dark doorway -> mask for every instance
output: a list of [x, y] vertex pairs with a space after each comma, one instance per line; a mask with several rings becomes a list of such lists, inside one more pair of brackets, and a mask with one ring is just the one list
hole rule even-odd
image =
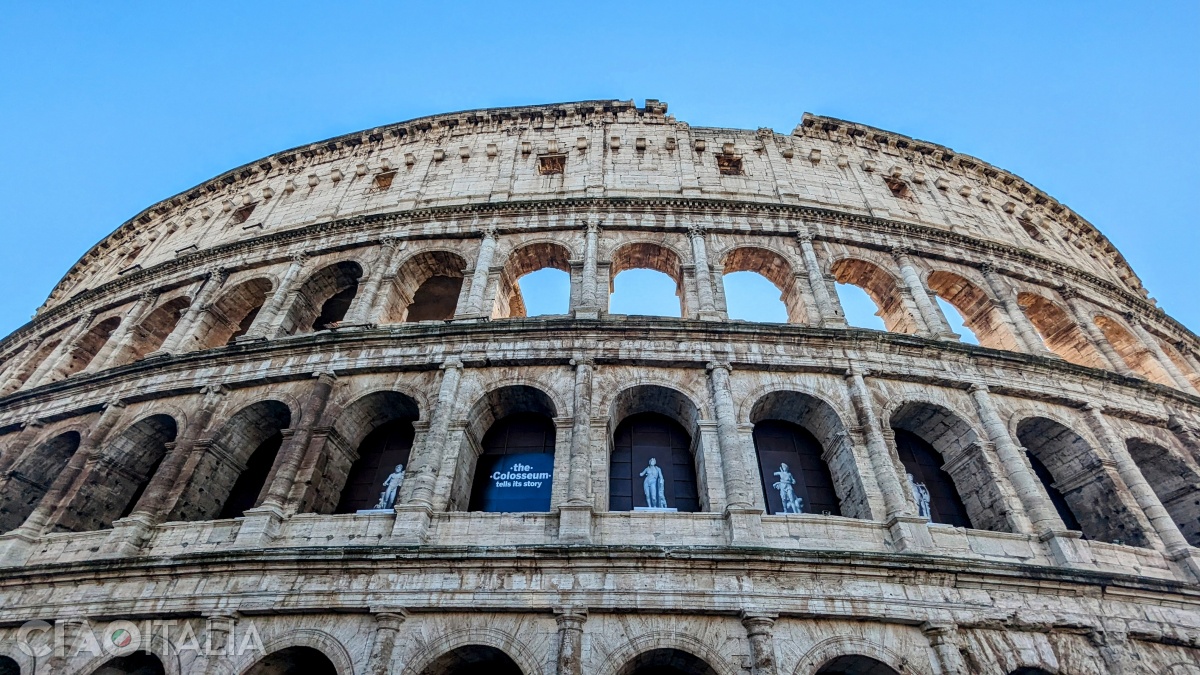
[[245, 675], [337, 675], [337, 669], [329, 658], [317, 649], [306, 647], [290, 647], [269, 654], [246, 671]]
[[261, 443], [251, 455], [246, 466], [237, 479], [217, 519], [235, 518], [242, 516], [244, 511], [254, 507], [262, 490], [265, 485], [283, 440], [282, 433], [276, 432]]
[[354, 462], [335, 513], [353, 513], [357, 511], [375, 508], [384, 489], [383, 482], [394, 472], [396, 465], [402, 465], [407, 469], [415, 432], [411, 419], [398, 419], [383, 424], [369, 433], [358, 448], [359, 458]]
[[847, 655], [838, 657], [827, 663], [815, 675], [899, 675], [896, 670], [875, 659], [857, 655]]
[[483, 673], [490, 675], [523, 675], [519, 666], [504, 652], [493, 647], [478, 645], [468, 645], [456, 649], [441, 656], [423, 670], [421, 675], [477, 675]]
[[405, 322], [415, 322], [429, 320], [448, 320], [453, 318], [463, 282], [462, 277], [432, 276], [423, 283], [414, 294], [405, 318]]
[[356, 282], [348, 287], [338, 292], [329, 298], [323, 303], [320, 313], [310, 329], [317, 331], [333, 327], [344, 319], [358, 291], [358, 285]]
[[702, 659], [692, 654], [677, 649], [663, 648], [644, 652], [635, 657], [618, 671], [618, 675], [716, 675], [716, 671]]
[[[898, 453], [905, 470], [912, 475], [916, 482], [924, 484], [930, 493], [930, 518], [931, 522], [969, 528], [972, 526], [965, 507], [949, 474], [942, 469], [944, 462], [941, 456], [929, 443], [914, 433], [900, 429], [893, 429]], [[908, 490], [907, 479], [903, 487]]]
[[[798, 513], [840, 515], [840, 507], [829, 469], [822, 457], [823, 450], [818, 440], [805, 428], [793, 423], [779, 420], [764, 420], [755, 424], [753, 434], [759, 465], [762, 486], [769, 514]], [[790, 488], [800, 503], [785, 504], [785, 497]]]
[[165, 675], [165, 670], [160, 660], [156, 656], [142, 652], [136, 652], [130, 655], [111, 659], [94, 672], [93, 675]]
[[1057, 513], [1067, 529], [1082, 533], [1082, 527], [1071, 509], [1062, 493], [1054, 485], [1054, 478], [1044, 464], [1031, 453], [1026, 450], [1026, 456], [1030, 463], [1035, 474], [1041, 482]]
[[682, 512], [698, 512], [700, 508], [690, 436], [677, 421], [658, 413], [639, 413], [627, 417], [616, 429], [610, 465], [610, 511], [628, 511], [647, 506], [642, 474], [652, 458], [662, 472], [667, 506]]

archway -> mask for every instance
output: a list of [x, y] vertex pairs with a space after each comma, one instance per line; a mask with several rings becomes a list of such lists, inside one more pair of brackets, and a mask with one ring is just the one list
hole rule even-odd
[[0, 656], [0, 675], [21, 675], [20, 666], [14, 659], [6, 656]]
[[331, 660], [318, 649], [301, 646], [293, 646], [273, 652], [258, 661], [242, 675], [338, 675], [337, 669]]
[[230, 344], [249, 330], [260, 311], [272, 289], [272, 284], [268, 279], [259, 278], [243, 282], [226, 291], [215, 303], [202, 312], [193, 331], [192, 344], [183, 346], [183, 351], [210, 349]]
[[617, 423], [613, 435], [609, 477], [609, 511], [626, 511], [670, 509], [685, 512], [701, 511], [702, 505], [696, 478], [695, 440], [698, 412], [694, 404], [678, 391], [655, 385], [640, 385], [623, 391], [615, 398], [613, 420]]
[[904, 305], [903, 298], [896, 278], [875, 264], [859, 259], [848, 258], [836, 261], [830, 269], [837, 283], [855, 286], [863, 290], [871, 299], [878, 309], [877, 315], [881, 318], [887, 331], [912, 334], [917, 332], [917, 324]]
[[[609, 311], [613, 313], [623, 313], [686, 317], [690, 315], [683, 286], [683, 272], [679, 257], [673, 250], [658, 244], [641, 242], [627, 244], [614, 251], [610, 269], [610, 284]], [[644, 279], [638, 284], [619, 285], [617, 277], [622, 273], [631, 270], [647, 270], [664, 275], [674, 284], [674, 293], [678, 300], [678, 314], [674, 310], [676, 304], [665, 300], [653, 304], [654, 297], [647, 297], [647, 287], [659, 288], [662, 284], [655, 283], [654, 278]]]
[[79, 446], [81, 438], [78, 432], [69, 430], [39, 445], [16, 462], [0, 499], [0, 532], [6, 532], [21, 525], [49, 489], [54, 480], [66, 465]]
[[1050, 671], [1036, 667], [1024, 667], [1011, 671], [1010, 675], [1056, 675]]
[[946, 408], [930, 403], [915, 401], [904, 404], [892, 413], [890, 423], [895, 439], [896, 450], [907, 474], [912, 476], [911, 481], [902, 481], [911, 492], [913, 483], [923, 485], [929, 494], [929, 516], [930, 522], [999, 531], [1011, 531], [1005, 517], [1004, 496], [999, 490], [998, 482], [985, 464], [982, 453], [977, 451], [978, 437], [973, 428], [962, 418]]
[[505, 512], [546, 512], [550, 510], [553, 482], [556, 429], [553, 420], [557, 413], [553, 401], [541, 390], [524, 384], [491, 390], [473, 407], [469, 422], [467, 439], [473, 460], [462, 464], [473, 464], [471, 486], [467, 508], [472, 511]]
[[668, 648], [652, 649], [637, 655], [623, 666], [615, 675], [717, 675], [717, 671], [701, 658], [681, 650]]
[[1095, 368], [1106, 368], [1104, 361], [1096, 349], [1087, 339], [1080, 328], [1066, 311], [1053, 302], [1039, 295], [1027, 292], [1018, 294], [1018, 303], [1041, 337], [1046, 347], [1060, 357], [1073, 363]]
[[[8, 393], [17, 389], [24, 385], [44, 361], [52, 355], [61, 342], [61, 338], [44, 341], [29, 358], [18, 364], [10, 380], [2, 393]], [[20, 355], [15, 358], [22, 358]]]
[[[254, 507], [260, 500], [284, 437], [282, 432], [291, 423], [291, 411], [285, 403], [269, 399], [246, 406], [233, 415], [212, 437], [211, 444], [222, 452], [208, 454], [212, 457], [203, 473], [196, 473], [203, 478], [207, 495], [195, 495], [195, 502], [180, 507], [194, 512], [196, 520], [239, 518], [246, 509]], [[218, 454], [226, 461], [217, 460]]]
[[1028, 417], [1017, 425], [1016, 435], [1029, 454], [1040, 463], [1053, 481], [1052, 486], [1061, 493], [1070, 511], [1077, 519], [1083, 534], [1090, 539], [1136, 546], [1147, 546], [1148, 542], [1139, 520], [1128, 504], [1120, 498], [1116, 483], [1096, 453], [1081, 436], [1061, 423], [1042, 417]]
[[344, 261], [328, 266], [312, 274], [299, 289], [293, 302], [281, 324], [282, 334], [289, 335], [317, 331], [336, 326], [346, 315], [358, 291], [358, 284], [363, 271], [358, 262]]
[[540, 242], [521, 247], [512, 252], [505, 264], [500, 279], [500, 286], [491, 315], [493, 319], [523, 317], [528, 315], [528, 310], [520, 284], [520, 280], [531, 274], [552, 270], [562, 273], [556, 276], [566, 275], [566, 295], [562, 298], [561, 311], [549, 312], [553, 314], [567, 314], [569, 309], [569, 265], [570, 253], [563, 245], [547, 242]]
[[107, 342], [121, 322], [120, 317], [110, 317], [89, 329], [86, 333], [77, 340], [69, 355], [66, 364], [59, 369], [57, 373], [52, 373], [49, 379], [52, 381], [64, 378], [81, 371], [87, 367]]
[[[407, 470], [415, 433], [413, 424], [419, 417], [418, 404], [410, 397], [394, 390], [369, 394], [355, 401], [339, 415], [334, 427], [346, 448], [357, 448], [356, 457], [348, 470], [343, 466], [331, 465], [325, 473], [331, 481], [336, 481], [336, 476], [347, 476], [344, 485], [330, 485], [330, 492], [338, 491], [334, 513], [353, 513], [359, 510], [377, 508], [385, 482], [400, 465]], [[323, 512], [322, 494], [327, 491], [318, 486], [316, 512]]]
[[157, 656], [143, 652], [136, 652], [129, 655], [115, 658], [106, 662], [96, 670], [91, 675], [165, 675], [165, 669], [161, 661]]
[[[750, 319], [746, 312], [755, 311], [761, 314], [781, 314], [787, 323], [806, 323], [805, 310], [800, 293], [796, 290], [796, 280], [790, 264], [778, 253], [758, 247], [740, 247], [725, 255], [723, 270], [723, 282], [725, 286], [728, 312], [731, 319]], [[755, 304], [767, 302], [767, 307], [744, 307], [733, 297], [734, 291], [743, 286], [756, 291]], [[778, 305], [768, 300], [763, 281], [768, 282], [780, 293]], [[731, 287], [731, 275], [752, 275], [755, 279], [741, 279]]]
[[814, 675], [900, 675], [900, 673], [886, 664], [873, 658], [859, 655], [843, 655], [835, 658], [824, 664]]
[[95, 464], [83, 485], [71, 499], [55, 528], [59, 531], [83, 532], [110, 528], [113, 521], [130, 514], [167, 452], [167, 444], [175, 440], [177, 429], [177, 422], [169, 415], [157, 414], [143, 419], [130, 426], [105, 447], [100, 461]]
[[466, 645], [446, 653], [436, 659], [421, 671], [421, 675], [475, 675], [480, 672], [490, 675], [523, 675], [522, 671], [515, 661], [501, 650], [493, 647], [480, 645]]
[[962, 319], [964, 325], [974, 336], [979, 345], [990, 348], [1014, 351], [1019, 351], [1020, 347], [1016, 337], [1004, 320], [1000, 309], [986, 292], [962, 276], [949, 272], [940, 270], [929, 273], [926, 281], [929, 288], [941, 299], [953, 307]]
[[1192, 465], [1172, 451], [1160, 445], [1134, 437], [1126, 442], [1129, 453], [1147, 481], [1187, 540], [1193, 546], [1200, 546], [1200, 477]]
[[1154, 354], [1152, 354], [1148, 346], [1144, 344], [1128, 330], [1116, 321], [1104, 315], [1094, 317], [1094, 323], [1101, 331], [1105, 339], [1113, 348], [1125, 364], [1134, 372], [1151, 381], [1168, 386], [1175, 387], [1175, 383]]
[[448, 320], [454, 317], [461, 292], [466, 261], [458, 254], [447, 251], [427, 251], [413, 256], [403, 263], [390, 285], [390, 290], [384, 295], [386, 299], [381, 315], [380, 323], [389, 324], [435, 320]]
[[111, 366], [119, 366], [139, 360], [159, 348], [177, 325], [181, 317], [191, 303], [191, 299], [187, 297], [177, 297], [161, 305], [150, 312], [140, 324], [131, 329], [132, 334], [129, 348], [121, 353], [114, 355]]
[[1083, 533], [1083, 529], [1065, 497], [1058, 488], [1052, 475], [1047, 467], [1032, 453], [1026, 450], [1025, 454], [1035, 475], [1041, 483], [1061, 521], [1067, 529]]

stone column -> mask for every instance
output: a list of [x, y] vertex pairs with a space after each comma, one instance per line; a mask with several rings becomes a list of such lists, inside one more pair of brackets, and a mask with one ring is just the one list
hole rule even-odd
[[262, 507], [277, 509], [282, 512], [285, 507], [295, 479], [314, 429], [319, 423], [332, 392], [337, 375], [327, 372], [316, 372], [313, 376], [316, 380], [309, 395], [303, 404], [299, 424], [291, 426], [295, 433], [286, 439], [279, 452]]
[[1168, 356], [1160, 343], [1144, 326], [1137, 316], [1130, 313], [1124, 316], [1136, 335], [1159, 362], [1179, 388], [1186, 392], [1192, 393], [1197, 391], [1172, 359]]
[[1089, 313], [1082, 300], [1073, 288], [1060, 288], [1059, 293], [1065, 300], [1074, 319], [1094, 346], [1099, 350], [1104, 360], [1108, 362], [1109, 368], [1123, 375], [1139, 377], [1128, 366], [1115, 350], [1100, 330], [1091, 319]]
[[773, 634], [773, 626], [776, 619], [776, 615], [754, 610], [743, 610], [742, 615], [742, 624], [746, 630], [750, 648], [750, 675], [776, 675], [777, 671]]
[[207, 675], [228, 675], [230, 667], [221, 657], [228, 657], [237, 649], [235, 632], [238, 619], [236, 615], [218, 614], [205, 617], [205, 637], [203, 662], [203, 668], [199, 671]]
[[735, 409], [730, 382], [730, 366], [726, 363], [713, 362], [707, 365], [715, 412], [727, 503], [726, 509], [753, 509], [754, 501], [751, 495], [749, 473], [745, 456], [745, 449], [741, 444], [737, 426]]
[[82, 314], [76, 322], [68, 331], [56, 349], [51, 352], [26, 380], [26, 384], [30, 386], [36, 386], [56, 373], [64, 369], [69, 362], [78, 340], [90, 326], [94, 318], [94, 313], [89, 311]]
[[959, 638], [957, 627], [953, 623], [925, 622], [920, 628], [934, 650], [942, 675], [968, 675], [969, 672], [958, 644]]
[[586, 222], [585, 246], [581, 279], [580, 306], [575, 309], [575, 317], [579, 319], [597, 319], [600, 311], [600, 304], [598, 300], [598, 243], [600, 227], [597, 216], [592, 215]]
[[375, 635], [368, 663], [364, 675], [388, 675], [391, 671], [391, 664], [398, 632], [401, 626], [407, 618], [407, 614], [401, 609], [396, 608], [374, 614], [376, 625]]
[[924, 325], [929, 336], [940, 339], [958, 339], [959, 336], [951, 331], [947, 322], [941, 311], [931, 297], [930, 293], [921, 280], [911, 258], [910, 249], [903, 247], [894, 247], [891, 252], [899, 267], [905, 288], [915, 303], [919, 317]]
[[818, 260], [812, 241], [812, 235], [806, 232], [797, 234], [797, 240], [801, 249], [808, 279], [820, 319], [819, 325], [823, 327], [836, 328], [843, 328], [847, 326], [843, 312], [835, 294], [831, 292], [827, 279]]
[[455, 403], [463, 366], [462, 361], [453, 357], [447, 359], [442, 365], [443, 374], [436, 403], [430, 417], [430, 428], [419, 456], [410, 457], [411, 479], [413, 486], [406, 506], [432, 510], [434, 486], [445, 450], [451, 417]]
[[484, 297], [488, 282], [497, 241], [497, 233], [495, 228], [488, 228], [484, 232], [471, 279], [471, 283], [463, 313], [455, 318], [476, 317], [485, 314], [483, 307]]
[[798, 298], [802, 305], [804, 313], [805, 324], [812, 326], [822, 326], [822, 318], [812, 291], [812, 286], [807, 271], [796, 271], [792, 276], [792, 284], [791, 293]]
[[689, 237], [692, 246], [694, 270], [698, 299], [697, 316], [703, 320], [721, 320], [721, 316], [714, 299], [712, 274], [707, 257], [705, 237], [706, 231], [700, 225], [691, 225], [689, 229]]
[[1054, 358], [1058, 358], [1046, 346], [1040, 335], [1018, 303], [1017, 296], [1013, 289], [1003, 281], [1001, 276], [991, 264], [982, 264], [980, 269], [991, 291], [998, 299], [1003, 309], [1002, 314], [1012, 329], [1015, 336], [1028, 353]]
[[996, 450], [1001, 464], [1016, 492], [1024, 511], [1036, 533], [1042, 535], [1051, 532], [1062, 532], [1065, 528], [1049, 500], [1039, 480], [1034, 474], [1023, 453], [1011, 436], [991, 398], [988, 388], [981, 384], [973, 384], [970, 389], [971, 396], [985, 431]]
[[559, 537], [561, 541], [585, 542], [590, 540], [592, 505], [589, 495], [592, 477], [590, 431], [592, 382], [594, 364], [590, 358], [580, 357], [570, 361], [575, 369], [575, 378], [572, 427], [570, 435], [570, 454], [566, 502], [559, 507], [560, 524]]
[[398, 270], [401, 247], [399, 238], [386, 238], [382, 244], [382, 249], [372, 265], [372, 271], [365, 283], [361, 284], [353, 305], [346, 317], [344, 324], [357, 325], [371, 323], [376, 317], [375, 310], [378, 303], [379, 291], [385, 281], [394, 278]]
[[578, 609], [565, 609], [556, 613], [555, 617], [558, 627], [559, 643], [558, 656], [556, 666], [556, 675], [582, 675], [582, 648], [583, 626], [587, 618], [586, 612]]
[[288, 301], [294, 298], [297, 279], [305, 265], [306, 257], [303, 253], [292, 256], [291, 263], [273, 294], [264, 305], [246, 333], [241, 339], [259, 339], [276, 337], [283, 319], [286, 315], [286, 305], [291, 305]]
[[109, 366], [109, 361], [119, 361], [131, 348], [136, 335], [134, 330], [145, 317], [159, 295], [153, 292], [148, 291], [141, 294], [138, 299], [130, 309], [123, 317], [120, 323], [82, 372], [89, 373], [101, 370]]
[[885, 519], [890, 520], [906, 514], [908, 510], [908, 500], [900, 481], [878, 418], [874, 410], [869, 390], [865, 382], [865, 375], [853, 368], [847, 372], [845, 377], [850, 397], [860, 426], [866, 438], [872, 470], [876, 477], [885, 505]]
[[1108, 452], [1122, 481], [1146, 516], [1165, 548], [1167, 557], [1180, 562], [1193, 577], [1200, 581], [1200, 564], [1191, 557], [1190, 546], [1137, 466], [1124, 443], [1119, 440], [1109, 425], [1100, 407], [1088, 403], [1084, 408], [1089, 426]]
[[208, 309], [216, 293], [223, 285], [228, 277], [228, 272], [222, 268], [217, 268], [209, 272], [194, 297], [188, 308], [181, 317], [175, 328], [166, 338], [160, 348], [150, 355], [169, 354], [188, 350], [189, 345], [185, 343], [186, 338], [191, 337], [200, 315]]

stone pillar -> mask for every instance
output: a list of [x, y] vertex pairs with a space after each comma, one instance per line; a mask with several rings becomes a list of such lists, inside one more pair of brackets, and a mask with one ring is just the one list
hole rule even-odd
[[600, 311], [600, 304], [598, 300], [598, 243], [600, 226], [596, 217], [592, 215], [586, 222], [585, 246], [581, 279], [580, 306], [575, 309], [575, 319], [593, 319], [598, 318]]
[[812, 286], [807, 272], [802, 270], [794, 273], [792, 277], [792, 284], [791, 293], [800, 300], [804, 311], [805, 324], [812, 326], [822, 326], [822, 317], [812, 290]]
[[306, 258], [305, 254], [298, 254], [292, 257], [292, 261], [276, 289], [255, 318], [249, 329], [241, 339], [260, 339], [272, 337], [276, 337], [281, 323], [286, 315], [286, 306], [290, 304], [289, 300], [294, 299], [296, 282], [305, 264]]
[[228, 277], [228, 272], [222, 268], [217, 268], [209, 272], [194, 297], [188, 308], [181, 317], [175, 328], [166, 338], [160, 348], [150, 355], [169, 354], [188, 350], [189, 345], [185, 343], [186, 339], [192, 335], [200, 315], [208, 309], [216, 293], [223, 285]]
[[262, 506], [281, 510], [285, 507], [295, 479], [314, 429], [319, 423], [332, 392], [337, 375], [327, 372], [316, 372], [313, 376], [316, 380], [310, 393], [303, 405], [300, 417], [300, 425], [293, 425], [294, 434], [286, 439], [279, 452]]
[[463, 367], [462, 361], [456, 358], [448, 358], [442, 365], [443, 374], [436, 403], [430, 417], [430, 428], [419, 456], [410, 457], [411, 480], [413, 487], [407, 501], [407, 506], [428, 509], [432, 509], [434, 486], [444, 453], [452, 414]]
[[921, 625], [921, 629], [933, 649], [941, 671], [942, 675], [968, 675], [969, 672], [958, 644], [959, 640], [957, 628], [953, 623], [927, 622]]
[[199, 670], [206, 675], [227, 675], [230, 671], [230, 667], [221, 657], [229, 657], [237, 649], [235, 631], [239, 618], [234, 615], [218, 614], [205, 617], [205, 640], [203, 654], [203, 667]]
[[847, 326], [844, 315], [836, 296], [830, 289], [828, 281], [818, 260], [812, 241], [812, 235], [805, 232], [797, 235], [797, 240], [800, 247], [806, 270], [807, 276], [820, 318], [819, 326], [831, 328], [843, 328]]
[[1059, 292], [1066, 302], [1074, 319], [1094, 346], [1099, 349], [1103, 359], [1109, 364], [1109, 368], [1123, 375], [1139, 377], [1128, 366], [1115, 350], [1091, 318], [1090, 314], [1075, 290], [1071, 288], [1060, 288]]
[[1049, 500], [1041, 484], [1017, 444], [1012, 438], [993, 402], [987, 387], [981, 384], [973, 384], [969, 390], [986, 434], [995, 448], [1001, 464], [1017, 495], [1035, 533], [1042, 535], [1052, 532], [1062, 532], [1065, 528]]
[[1190, 393], [1197, 391], [1171, 358], [1166, 353], [1159, 341], [1151, 334], [1141, 322], [1138, 317], [1130, 313], [1125, 317], [1135, 334], [1155, 357], [1178, 387], [1184, 391]]
[[484, 297], [488, 282], [497, 241], [497, 233], [495, 228], [488, 228], [484, 233], [480, 246], [473, 272], [464, 310], [457, 318], [478, 317], [485, 314], [483, 307]]
[[30, 386], [36, 386], [65, 368], [70, 361], [73, 352], [79, 339], [90, 326], [94, 318], [94, 313], [89, 311], [82, 314], [76, 322], [68, 331], [56, 349], [51, 352], [26, 380], [26, 384]]
[[1109, 425], [1100, 407], [1088, 403], [1084, 408], [1088, 423], [1094, 434], [1107, 450], [1122, 481], [1146, 516], [1165, 549], [1168, 558], [1178, 561], [1196, 580], [1200, 580], [1200, 563], [1192, 557], [1190, 546], [1128, 452], [1126, 445], [1119, 440]]
[[382, 249], [372, 265], [372, 271], [365, 283], [361, 284], [353, 305], [345, 319], [344, 324], [357, 325], [372, 323], [376, 316], [375, 311], [378, 304], [379, 291], [386, 280], [394, 278], [398, 270], [401, 247], [399, 238], [386, 238], [382, 244]]
[[707, 257], [705, 231], [700, 225], [692, 225], [689, 229], [689, 237], [692, 246], [694, 270], [698, 299], [697, 316], [703, 320], [718, 320], [722, 318], [714, 299], [712, 274]]
[[726, 363], [713, 362], [707, 365], [715, 412], [727, 503], [727, 509], [752, 509], [754, 501], [751, 495], [749, 473], [745, 456], [745, 449], [741, 443], [737, 427], [735, 407], [730, 382], [730, 366]]
[[592, 505], [589, 495], [592, 476], [590, 432], [592, 383], [594, 364], [590, 358], [581, 357], [572, 360], [575, 372], [572, 427], [570, 437], [570, 454], [566, 503], [560, 506], [560, 540], [585, 542], [590, 540]]
[[1040, 335], [1018, 303], [1016, 294], [1012, 288], [1002, 280], [1001, 276], [991, 264], [982, 264], [979, 268], [992, 293], [999, 301], [1003, 310], [1002, 315], [1012, 330], [1014, 335], [1027, 352], [1047, 357], [1058, 358], [1046, 346]]
[[396, 608], [374, 613], [376, 625], [375, 635], [368, 663], [364, 675], [388, 675], [391, 671], [391, 664], [398, 632], [408, 615], [403, 610]]
[[[31, 418], [21, 424], [21, 429], [13, 439], [13, 440], [6, 444], [3, 454], [0, 454], [0, 481], [5, 481], [8, 473], [12, 470], [19, 457], [23, 455], [30, 445], [42, 431], [44, 424], [36, 418]], [[1, 490], [4, 483], [0, 483]]]
[[87, 373], [99, 371], [109, 366], [111, 361], [119, 361], [132, 347], [132, 343], [136, 336], [135, 329], [145, 317], [157, 298], [157, 293], [147, 291], [141, 294], [138, 299], [130, 309], [123, 317], [120, 323], [82, 372]]
[[586, 612], [578, 609], [565, 609], [555, 613], [555, 617], [558, 627], [559, 643], [558, 656], [555, 671], [556, 675], [582, 675], [582, 648], [583, 626], [587, 618]]
[[777, 671], [776, 659], [773, 638], [773, 626], [776, 619], [775, 615], [753, 610], [743, 610], [742, 615], [742, 624], [746, 630], [750, 648], [750, 675], [776, 675]]
[[951, 331], [945, 318], [922, 281], [912, 261], [909, 248], [904, 247], [894, 247], [891, 252], [899, 267], [907, 294], [913, 299], [921, 322], [925, 326], [927, 334], [932, 337], [940, 339], [958, 339], [959, 336]]

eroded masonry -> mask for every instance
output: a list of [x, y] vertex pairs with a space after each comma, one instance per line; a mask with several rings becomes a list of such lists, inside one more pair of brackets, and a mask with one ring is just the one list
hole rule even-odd
[[[1159, 310], [1119, 252], [1083, 217], [1013, 174], [941, 146], [848, 122], [806, 114], [792, 133], [691, 127], [654, 102], [589, 101], [438, 115], [335, 138], [257, 160], [148, 208], [96, 245], [65, 276], [32, 321], [0, 344], [0, 673], [443, 674], [476, 672], [555, 675], [1200, 674], [1200, 338]], [[47, 620], [69, 637], [97, 621], [171, 619], [174, 633], [152, 626], [131, 655], [43, 648], [55, 633], [20, 634], [25, 621]], [[608, 312], [615, 277], [632, 268], [659, 271], [675, 285], [680, 317], [623, 316]], [[787, 323], [730, 321], [723, 275], [754, 271], [776, 286]], [[528, 316], [521, 278], [548, 267], [569, 276], [570, 300], [559, 315]], [[887, 331], [849, 327], [839, 297], [851, 285], [870, 296]], [[226, 649], [251, 627], [263, 649]], [[958, 313], [978, 346], [955, 334], [948, 312]]]

